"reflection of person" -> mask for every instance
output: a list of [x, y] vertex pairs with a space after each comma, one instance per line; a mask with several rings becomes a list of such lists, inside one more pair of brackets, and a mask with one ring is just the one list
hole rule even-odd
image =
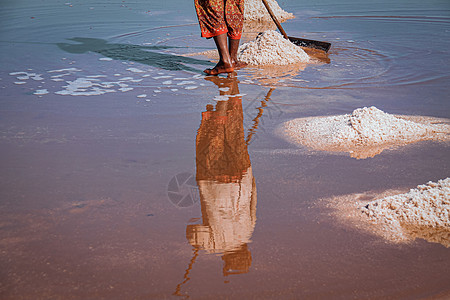
[[[243, 26], [244, 14], [244, 0], [194, 0], [197, 14], [201, 30], [201, 36], [207, 38], [214, 38], [215, 43], [219, 53], [219, 61], [215, 67], [211, 69], [207, 69], [203, 71], [209, 75], [217, 75], [221, 73], [231, 73], [236, 69], [244, 66], [245, 64], [238, 61], [237, 54]], [[228, 35], [228, 44], [227, 42]]]
[[236, 79], [214, 77], [213, 81], [221, 88], [223, 94], [228, 93], [229, 99], [225, 101], [218, 101], [214, 111], [213, 105], [208, 105], [206, 111], [202, 113], [202, 121], [196, 138], [196, 161], [197, 171], [196, 178], [199, 187], [203, 224], [187, 225], [187, 238], [194, 247], [206, 250], [213, 253], [218, 252], [223, 253], [224, 267], [224, 275], [248, 272], [251, 264], [251, 254], [247, 247], [254, 229], [256, 218], [256, 188], [244, 135], [242, 101], [241, 96], [231, 96], [239, 93]]

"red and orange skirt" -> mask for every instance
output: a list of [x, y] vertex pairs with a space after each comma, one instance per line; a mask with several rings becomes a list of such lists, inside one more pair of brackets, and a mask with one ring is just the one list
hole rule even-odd
[[209, 38], [226, 33], [230, 39], [240, 39], [242, 32], [244, 16], [244, 0], [194, 0], [197, 14], [201, 30], [201, 37]]

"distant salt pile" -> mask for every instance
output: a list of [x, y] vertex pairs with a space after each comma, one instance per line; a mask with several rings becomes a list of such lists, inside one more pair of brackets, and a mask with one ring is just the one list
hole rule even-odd
[[277, 31], [269, 30], [260, 34], [259, 34], [255, 40], [240, 46], [238, 54], [238, 59], [250, 65], [286, 65], [300, 63], [305, 63], [309, 62], [309, 56], [299, 47], [287, 40], [280, 34]]
[[[246, 0], [244, 10], [244, 21], [272, 21], [270, 16], [261, 0]], [[280, 8], [279, 4], [274, 0], [267, 0], [267, 1], [278, 20], [281, 22], [285, 21], [289, 19], [296, 18], [292, 13], [289, 13]]]
[[394, 146], [407, 144], [424, 140], [448, 140], [450, 131], [450, 126], [447, 119], [440, 119], [425, 117], [414, 117], [396, 116], [388, 114], [372, 106], [356, 109], [350, 114], [326, 117], [315, 117], [295, 119], [285, 123], [283, 127], [285, 136], [289, 140], [317, 150], [343, 152], [349, 152], [353, 158], [363, 158], [372, 157], [377, 154], [381, 153], [384, 149]]
[[326, 209], [331, 209], [331, 213], [339, 222], [338, 224], [374, 234], [394, 243], [408, 243], [418, 238], [431, 242], [438, 243], [450, 248], [450, 177], [438, 181], [420, 185], [408, 192], [396, 190], [389, 190], [382, 192], [367, 192], [338, 196], [321, 200], [318, 205], [325, 204]]
[[407, 241], [419, 237], [432, 242], [438, 242], [450, 248], [450, 177], [436, 182], [429, 182], [425, 185], [420, 185], [406, 193], [392, 196], [373, 201], [362, 208], [362, 212], [366, 215], [371, 223], [376, 224], [382, 227], [379, 233], [389, 240], [398, 241]]

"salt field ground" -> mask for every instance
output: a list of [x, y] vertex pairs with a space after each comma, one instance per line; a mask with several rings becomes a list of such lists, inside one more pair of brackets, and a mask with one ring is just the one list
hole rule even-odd
[[[450, 4], [447, 0], [335, 1], [279, 0], [279, 6], [296, 16], [282, 25], [291, 36], [332, 42], [328, 56], [309, 64], [275, 67], [250, 67], [239, 70], [233, 78], [204, 76], [201, 71], [215, 64], [207, 57], [197, 53], [214, 49], [213, 41], [201, 38], [192, 1], [3, 0], [0, 4], [0, 299], [170, 299], [174, 298], [211, 299], [448, 299], [450, 295], [450, 250], [445, 245], [420, 239], [400, 245], [336, 219], [332, 204], [323, 205], [322, 199], [348, 199], [350, 195], [372, 195], [394, 190], [404, 193], [420, 185], [450, 176], [450, 148], [448, 142], [424, 141], [382, 151], [372, 157], [357, 160], [349, 154], [322, 151], [291, 144], [276, 133], [280, 125], [293, 119], [347, 114], [358, 108], [374, 106], [389, 114], [450, 119]], [[264, 26], [249, 23], [242, 42], [251, 41]]]

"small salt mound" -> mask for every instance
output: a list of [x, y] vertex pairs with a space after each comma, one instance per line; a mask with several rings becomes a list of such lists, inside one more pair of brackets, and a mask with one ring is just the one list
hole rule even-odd
[[[244, 21], [272, 21], [270, 16], [261, 0], [246, 0], [244, 8]], [[291, 13], [289, 13], [280, 8], [279, 4], [274, 0], [267, 0], [267, 1], [273, 12], [279, 21], [282, 22], [296, 17]]]
[[258, 35], [255, 40], [244, 44], [239, 47], [238, 55], [238, 59], [250, 65], [286, 65], [300, 63], [305, 63], [309, 62], [309, 56], [298, 46], [285, 39], [282, 35], [275, 31], [269, 30]]
[[376, 224], [383, 227], [384, 236], [389, 239], [402, 241], [417, 237], [423, 238], [429, 241], [440, 243], [450, 248], [450, 177], [436, 182], [429, 182], [425, 185], [420, 185], [406, 193], [392, 196], [373, 201], [366, 205], [362, 210], [372, 223]]
[[[285, 123], [284, 128], [285, 137], [295, 142], [312, 148], [318, 150], [344, 152], [350, 152], [352, 157], [361, 158], [372, 157], [380, 153], [385, 149], [393, 146], [433, 139], [440, 140], [446, 140], [450, 131], [450, 127], [448, 124], [433, 124], [438, 122], [444, 123], [444, 120], [433, 118], [421, 118], [421, 123], [405, 119], [409, 117], [401, 117], [388, 114], [372, 106], [356, 109], [350, 114], [326, 117], [318, 117], [294, 119]], [[414, 119], [412, 116], [408, 119]]]

